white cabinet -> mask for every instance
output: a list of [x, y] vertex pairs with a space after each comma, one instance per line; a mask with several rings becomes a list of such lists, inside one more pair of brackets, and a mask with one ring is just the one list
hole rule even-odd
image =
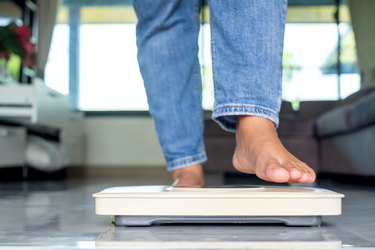
[[26, 142], [26, 129], [21, 127], [17, 127], [7, 126], [0, 125], [0, 166], [15, 167], [24, 165], [24, 154]]
[[[65, 147], [68, 152], [72, 165], [78, 165], [82, 164], [82, 131], [81, 133], [82, 114], [70, 110], [69, 97], [61, 94], [47, 87], [41, 79], [35, 79], [32, 85], [13, 84], [11, 85], [0, 85], [0, 117], [16, 120], [22, 120], [61, 129], [61, 144]], [[3, 152], [0, 150], [0, 158], [3, 158]]]

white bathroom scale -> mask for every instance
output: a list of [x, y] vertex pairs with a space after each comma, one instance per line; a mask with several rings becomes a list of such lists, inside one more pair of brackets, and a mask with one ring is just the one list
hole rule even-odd
[[341, 200], [345, 195], [324, 189], [306, 187], [278, 187], [254, 186], [185, 188], [166, 186], [130, 186], [128, 187], [113, 187], [94, 194], [96, 209], [96, 214], [113, 216], [111, 221], [117, 226], [149, 226], [155, 224], [180, 223], [281, 223], [292, 226], [317, 226], [321, 224], [323, 216], [341, 215]]

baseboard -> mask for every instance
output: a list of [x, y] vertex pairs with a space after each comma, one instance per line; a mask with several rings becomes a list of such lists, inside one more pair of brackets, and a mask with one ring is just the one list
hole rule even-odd
[[24, 171], [22, 166], [10, 166], [8, 167], [0, 167], [0, 181], [22, 181], [24, 178]]
[[23, 166], [16, 166], [14, 167], [1, 167], [0, 170], [0, 181], [4, 182], [7, 181], [27, 181], [50, 180], [60, 180], [65, 178], [66, 176], [67, 169], [65, 168], [57, 171], [51, 172], [46, 172], [35, 169], [31, 167]]

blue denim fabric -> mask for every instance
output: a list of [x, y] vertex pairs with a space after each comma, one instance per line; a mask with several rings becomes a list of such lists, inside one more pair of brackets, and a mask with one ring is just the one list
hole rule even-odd
[[281, 103], [282, 58], [287, 0], [247, 0], [225, 1], [211, 0], [210, 5], [210, 14], [213, 66], [215, 90], [215, 101], [213, 117], [224, 129], [235, 132], [237, 115], [251, 115], [264, 117], [269, 119], [278, 125], [278, 115]]
[[[199, 16], [201, 0], [132, 0], [138, 17], [137, 34], [138, 60], [148, 99], [149, 108], [154, 120], [159, 139], [169, 171], [190, 165], [206, 161], [203, 139], [202, 90], [197, 40], [200, 26]], [[250, 115], [261, 116], [269, 119], [278, 125], [278, 114], [281, 102], [281, 66], [286, 7], [287, 0], [238, 0], [234, 1], [212, 0], [210, 4], [212, 39], [212, 49], [215, 91], [215, 103], [213, 117], [227, 131], [235, 131], [237, 115]]]

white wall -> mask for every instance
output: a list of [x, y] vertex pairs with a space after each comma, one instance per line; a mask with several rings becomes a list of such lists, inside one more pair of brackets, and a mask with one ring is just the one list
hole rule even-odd
[[164, 166], [165, 164], [157, 138], [152, 119], [149, 117], [85, 117], [83, 123], [83, 131], [85, 140], [84, 147], [85, 149], [84, 166], [117, 166], [121, 167], [132, 166]]

